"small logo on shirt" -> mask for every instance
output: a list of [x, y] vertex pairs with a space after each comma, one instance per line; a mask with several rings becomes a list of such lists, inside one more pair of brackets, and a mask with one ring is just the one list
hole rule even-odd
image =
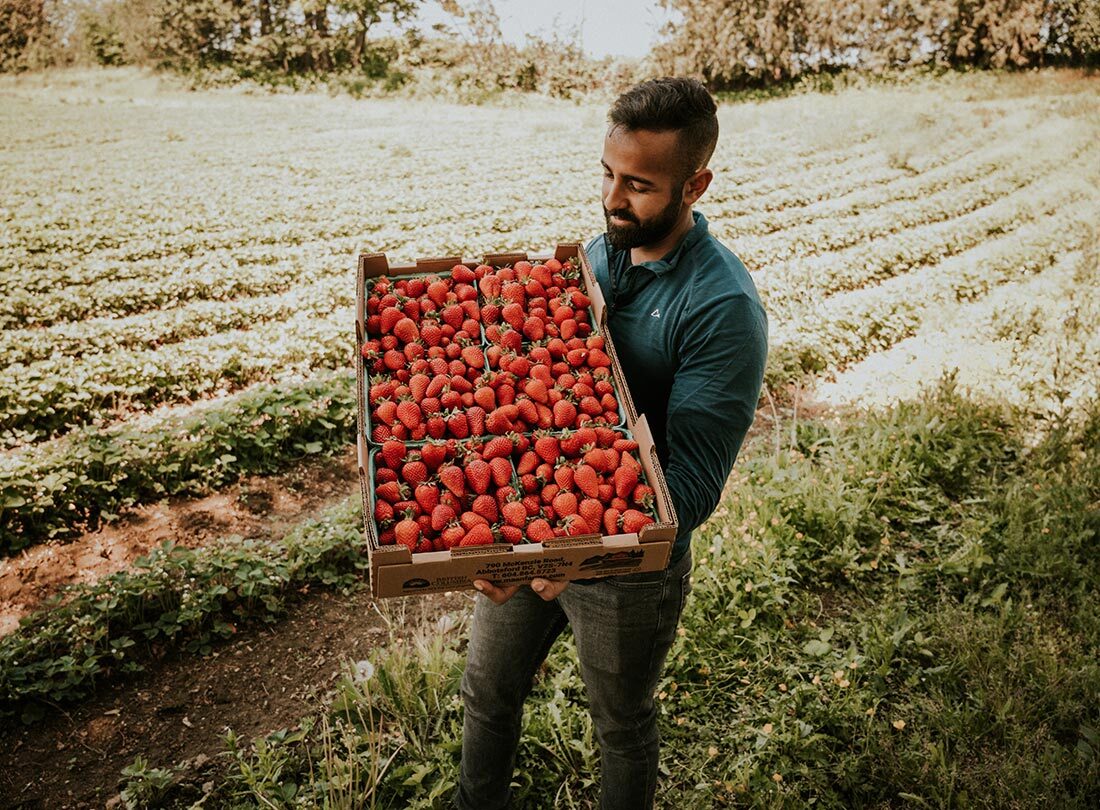
[[658, 318], [662, 317], [660, 315], [659, 308], [657, 308], [651, 313], [651, 317]]

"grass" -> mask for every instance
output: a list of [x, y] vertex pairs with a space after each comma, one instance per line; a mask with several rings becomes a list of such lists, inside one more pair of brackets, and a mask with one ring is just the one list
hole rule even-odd
[[[1096, 554], [1100, 514], [1100, 408], [1093, 404], [1076, 423], [1056, 418], [1037, 439], [1032, 416], [964, 399], [949, 377], [933, 394], [863, 417], [803, 422], [791, 428], [786, 448], [749, 447], [715, 516], [694, 536], [694, 587], [658, 693], [663, 743], [659, 806], [683, 808], [744, 807], [1090, 807], [1100, 790], [1100, 556]], [[466, 614], [415, 628], [410, 640], [398, 642], [405, 620], [395, 616], [393, 642], [346, 673], [324, 715], [246, 747], [228, 738], [224, 770], [203, 807], [291, 806], [374, 807], [442, 808], [456, 781], [462, 710], [456, 687], [462, 671]], [[569, 632], [551, 653], [528, 703], [514, 782], [518, 807], [595, 807], [598, 795], [598, 752]], [[165, 802], [194, 800], [198, 789], [181, 778], [165, 794]], [[135, 791], [143, 785], [141, 769], [129, 775]]]

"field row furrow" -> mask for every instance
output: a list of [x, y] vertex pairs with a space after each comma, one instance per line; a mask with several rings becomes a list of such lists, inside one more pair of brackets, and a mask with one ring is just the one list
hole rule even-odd
[[240, 474], [276, 472], [304, 456], [344, 447], [353, 439], [356, 414], [355, 377], [348, 371], [314, 373], [308, 378], [285, 376], [200, 405], [162, 410], [107, 429], [86, 426], [60, 439], [0, 454], [0, 553], [8, 553], [53, 536], [71, 536], [110, 520], [123, 508], [175, 494], [204, 492], [236, 479]]
[[916, 333], [930, 314], [956, 302], [977, 299], [999, 285], [1023, 275], [1036, 274], [1053, 265], [1064, 252], [1077, 250], [1087, 243], [1100, 213], [1100, 202], [1089, 188], [1053, 206], [1051, 215], [1033, 221], [1004, 236], [994, 238], [970, 250], [916, 271], [896, 276], [878, 285], [806, 304], [801, 312], [774, 323], [768, 374], [776, 382], [808, 373], [830, 375], [876, 352], [884, 351]]
[[178, 307], [113, 318], [109, 317], [63, 322], [48, 327], [13, 329], [0, 332], [0, 354], [11, 364], [27, 364], [63, 356], [79, 358], [94, 354], [141, 347], [154, 349], [182, 341], [255, 326], [266, 322], [288, 319], [302, 312], [320, 316], [353, 306], [353, 291], [346, 278], [329, 278], [294, 288], [284, 293], [227, 300], [195, 300]]
[[94, 317], [120, 316], [173, 307], [192, 300], [229, 300], [243, 296], [285, 293], [298, 284], [306, 284], [337, 275], [349, 276], [349, 254], [304, 255], [292, 250], [281, 250], [271, 263], [241, 265], [234, 256], [207, 255], [193, 259], [169, 263], [155, 262], [156, 274], [149, 278], [131, 278], [116, 280], [107, 277], [91, 285], [61, 286], [48, 293], [10, 291], [0, 302], [0, 330], [36, 325], [46, 326], [65, 321], [76, 321]]
[[313, 369], [350, 364], [353, 347], [353, 313], [349, 306], [319, 319], [311, 313], [301, 313], [285, 321], [269, 322], [250, 329], [235, 330], [185, 341], [154, 349], [124, 349], [76, 358], [62, 356], [26, 365], [18, 364], [0, 370], [0, 439], [7, 447], [49, 439], [80, 425], [119, 418], [130, 412], [156, 408], [161, 405], [222, 396], [241, 387], [284, 373], [307, 374]]
[[978, 300], [961, 302], [930, 313], [918, 333], [843, 370], [835, 380], [818, 385], [814, 398], [827, 403], [876, 407], [915, 397], [929, 381], [953, 370], [969, 392], [1038, 412], [1058, 413], [1074, 409], [1100, 393], [1100, 296], [1097, 235], [1093, 235], [1091, 252], [1065, 252], [1050, 268], [1032, 277], [1006, 282]]
[[957, 149], [940, 151], [933, 162], [918, 173], [902, 173], [886, 182], [864, 184], [840, 194], [819, 195], [818, 200], [806, 205], [785, 205], [780, 209], [764, 216], [748, 210], [723, 219], [724, 228], [744, 239], [746, 235], [762, 237], [775, 233], [786, 233], [797, 227], [820, 223], [832, 224], [837, 219], [864, 214], [869, 210], [891, 205], [907, 204], [928, 205], [927, 196], [990, 176], [1003, 168], [1020, 173], [1034, 165], [1033, 175], [1053, 159], [1065, 162], [1070, 143], [1091, 143], [1092, 132], [1068, 128], [1064, 122], [1055, 120], [1017, 140], [991, 142], [987, 149], [975, 149], [975, 144], [969, 141], [959, 144]]
[[877, 240], [869, 240], [834, 253], [796, 258], [754, 271], [754, 279], [776, 323], [788, 323], [802, 316], [807, 308], [832, 295], [848, 292], [960, 255], [981, 245], [984, 241], [1009, 233], [1057, 208], [1068, 200], [1087, 199], [1094, 196], [1087, 177], [1062, 175], [1041, 179], [1026, 190], [998, 200], [983, 208], [949, 220], [914, 227]]
[[1052, 177], [1072, 177], [1086, 160], [1094, 141], [1073, 144], [1068, 154], [1043, 154], [1040, 160], [1016, 163], [992, 174], [978, 174], [972, 179], [944, 185], [912, 199], [891, 200], [880, 205], [829, 218], [814, 219], [790, 229], [758, 236], [737, 237], [738, 254], [749, 267], [764, 268], [794, 260], [804, 262], [818, 256], [830, 256], [853, 246], [882, 240], [916, 227], [951, 221], [1006, 201], [1018, 204], [1032, 195], [1034, 186], [1048, 183]]

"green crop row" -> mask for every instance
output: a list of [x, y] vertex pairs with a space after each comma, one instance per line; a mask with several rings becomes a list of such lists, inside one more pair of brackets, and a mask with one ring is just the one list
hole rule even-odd
[[20, 716], [27, 724], [42, 717], [46, 706], [70, 702], [90, 694], [98, 683], [117, 674], [141, 671], [152, 658], [175, 648], [204, 655], [216, 640], [232, 636], [243, 621], [272, 621], [283, 613], [287, 598], [307, 583], [346, 588], [361, 579], [368, 566], [362, 531], [361, 501], [353, 496], [318, 519], [305, 522], [277, 542], [227, 540], [210, 547], [190, 549], [166, 543], [124, 570], [90, 585], [73, 586], [58, 594], [22, 622], [18, 630], [0, 639], [0, 717]]
[[347, 445], [353, 439], [356, 409], [355, 378], [349, 371], [323, 373], [304, 381], [288, 378], [275, 383], [260, 384], [205, 406], [195, 407], [178, 414], [157, 415], [144, 425], [139, 421], [104, 430], [89, 425], [64, 438], [0, 456], [0, 552], [12, 552], [45, 538], [76, 533], [112, 519], [121, 508], [175, 494], [202, 492], [237, 478], [240, 474], [274, 472], [307, 455], [330, 451]]

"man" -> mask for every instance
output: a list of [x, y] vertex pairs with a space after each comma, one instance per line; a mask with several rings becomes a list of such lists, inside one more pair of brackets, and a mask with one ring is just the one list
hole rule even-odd
[[493, 810], [507, 806], [523, 707], [537, 668], [566, 624], [571, 625], [601, 752], [601, 809], [637, 810], [653, 806], [658, 762], [655, 689], [690, 587], [690, 533], [712, 514], [755, 412], [762, 382], [766, 352], [767, 321], [751, 278], [738, 258], [709, 234], [706, 219], [692, 208], [709, 186], [713, 175], [707, 165], [717, 142], [716, 104], [701, 83], [686, 79], [656, 79], [633, 87], [612, 104], [603, 152], [603, 207], [608, 230], [586, 247], [609, 308], [608, 326], [637, 407], [648, 419], [680, 525], [667, 570], [570, 583], [534, 579], [529, 586], [498, 587], [480, 579], [462, 688], [465, 707], [461, 777], [455, 805], [464, 810]]

